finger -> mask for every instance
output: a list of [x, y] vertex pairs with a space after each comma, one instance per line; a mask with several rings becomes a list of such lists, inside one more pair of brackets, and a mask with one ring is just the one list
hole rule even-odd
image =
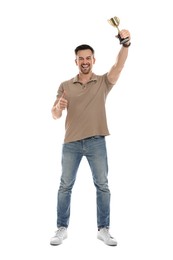
[[63, 91], [61, 98], [65, 98], [65, 91]]

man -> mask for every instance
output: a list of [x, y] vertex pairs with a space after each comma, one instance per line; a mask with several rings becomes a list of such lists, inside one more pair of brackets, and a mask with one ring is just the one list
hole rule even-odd
[[87, 158], [92, 174], [94, 184], [96, 188], [97, 206], [97, 238], [101, 240], [107, 245], [117, 246], [117, 241], [109, 234], [110, 220], [110, 192], [108, 184], [108, 168], [106, 144], [105, 138], [109, 133], [106, 117], [105, 101], [108, 94], [117, 81], [126, 61], [130, 44], [130, 34], [128, 30], [121, 30], [119, 34], [123, 38], [129, 37], [129, 41], [122, 45], [115, 63], [108, 72], [100, 76], [93, 73], [92, 69], [95, 62], [94, 49], [90, 46], [85, 44], [78, 46], [75, 50], [75, 61], [80, 73], [73, 78], [60, 84], [57, 94], [57, 98], [51, 110], [53, 118], [57, 119], [61, 117], [64, 110], [66, 110], [65, 134], [62, 152], [62, 171], [60, 184], [58, 192], [57, 209], [57, 230], [54, 237], [51, 238], [50, 245], [60, 245], [67, 236], [67, 229], [69, 224], [71, 195], [72, 189], [75, 182], [77, 171], [83, 155]]

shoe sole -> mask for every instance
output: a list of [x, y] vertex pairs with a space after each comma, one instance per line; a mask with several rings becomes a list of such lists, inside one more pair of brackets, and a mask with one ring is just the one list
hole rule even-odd
[[117, 246], [117, 242], [114, 244], [109, 244], [104, 241], [101, 237], [97, 237], [100, 241], [104, 242], [106, 245], [111, 246]]
[[63, 243], [58, 244], [54, 244], [50, 243], [51, 246], [57, 246], [62, 244]]

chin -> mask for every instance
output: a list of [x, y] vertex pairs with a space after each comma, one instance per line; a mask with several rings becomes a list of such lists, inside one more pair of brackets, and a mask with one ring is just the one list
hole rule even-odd
[[90, 70], [82, 70], [82, 73], [85, 74], [89, 74], [90, 72]]

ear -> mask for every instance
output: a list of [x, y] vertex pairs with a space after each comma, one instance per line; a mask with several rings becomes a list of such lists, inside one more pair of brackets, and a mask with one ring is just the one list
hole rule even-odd
[[78, 66], [77, 62], [77, 59], [75, 59], [76, 66], [77, 64]]

